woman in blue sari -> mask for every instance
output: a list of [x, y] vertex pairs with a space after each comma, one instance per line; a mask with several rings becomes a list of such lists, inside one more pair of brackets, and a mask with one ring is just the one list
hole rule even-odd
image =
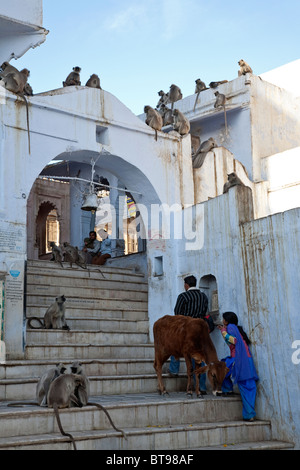
[[241, 395], [243, 406], [243, 419], [247, 421], [254, 421], [256, 414], [255, 410], [256, 388], [256, 381], [259, 380], [257, 375], [249, 346], [251, 343], [248, 337], [242, 327], [238, 326], [238, 318], [236, 314], [232, 312], [225, 312], [223, 315], [223, 326], [218, 326], [226, 343], [229, 346], [231, 355], [221, 360], [225, 362], [229, 370], [222, 385], [222, 391], [227, 394], [233, 393], [233, 383], [237, 384]]

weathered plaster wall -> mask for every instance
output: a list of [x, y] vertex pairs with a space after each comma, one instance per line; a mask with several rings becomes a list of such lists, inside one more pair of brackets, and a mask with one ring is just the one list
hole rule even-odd
[[28, 49], [36, 47], [45, 41], [48, 31], [42, 27], [43, 19], [43, 9], [42, 0], [12, 0], [1, 2], [0, 23], [0, 65], [5, 61], [10, 61], [12, 58], [17, 59], [26, 53]]
[[20, 3], [20, 0], [11, 0], [8, 2], [1, 2], [1, 15], [21, 21], [25, 23], [39, 25], [43, 25], [43, 0], [37, 0], [34, 1], [30, 0], [22, 0]]
[[287, 210], [298, 207], [300, 206], [300, 148], [299, 146], [292, 149], [266, 157], [262, 161], [262, 171], [269, 182], [268, 197], [270, 214]]
[[300, 112], [300, 98], [295, 98], [295, 96], [287, 91], [267, 82], [265, 82], [257, 77], [251, 76], [251, 120], [252, 138], [253, 160], [253, 181], [259, 181], [266, 178], [262, 171], [261, 159], [299, 146], [300, 126], [300, 122], [299, 118]]
[[[12, 227], [18, 226], [17, 247], [4, 246], [0, 256], [0, 270], [8, 273], [7, 260], [11, 258], [11, 264], [26, 261], [26, 207], [28, 195], [35, 180], [46, 165], [55, 158], [90, 164], [92, 159], [99, 158], [97, 163], [98, 167], [108, 171], [122, 180], [124, 186], [135, 189], [138, 193], [135, 201], [150, 213], [150, 204], [193, 204], [194, 200], [193, 184], [186, 186], [183, 181], [193, 181], [190, 154], [190, 135], [183, 139], [178, 136], [160, 133], [157, 142], [153, 130], [139, 119], [112, 95], [107, 92], [84, 87], [72, 87], [57, 90], [28, 98], [31, 142], [31, 154], [28, 153], [27, 128], [25, 106], [23, 100], [8, 92], [0, 85], [0, 116], [2, 140], [0, 150], [1, 181], [0, 200], [0, 214], [4, 235], [12, 232]], [[19, 305], [11, 309], [6, 302], [6, 327], [7, 353], [9, 358], [21, 358], [23, 354], [23, 292], [20, 287]], [[20, 277], [24, 272], [24, 267], [20, 272]]]
[[[177, 269], [177, 275], [172, 277], [173, 286], [167, 285], [167, 281], [161, 283], [161, 289], [170, 288], [169, 310], [165, 309], [162, 313], [172, 314], [178, 293], [183, 292], [183, 277], [193, 273], [199, 281], [205, 275], [215, 275], [218, 291], [219, 309], [220, 313], [229, 310], [236, 312], [239, 318], [239, 323], [249, 335], [253, 343], [251, 348], [260, 379], [258, 383], [257, 410], [258, 417], [271, 420], [275, 438], [295, 442], [296, 448], [300, 448], [299, 434], [300, 413], [299, 396], [300, 378], [299, 370], [300, 364], [292, 363], [293, 343], [300, 340], [300, 331], [298, 319], [299, 303], [299, 256], [300, 208], [253, 221], [253, 209], [248, 189], [236, 187], [230, 190], [228, 194], [222, 195], [203, 203], [203, 217], [196, 229], [203, 230], [203, 247], [199, 250], [186, 251], [185, 243], [177, 242], [177, 262], [168, 267], [170, 271]], [[218, 331], [213, 331], [212, 336], [220, 359], [229, 354], [229, 350]], [[157, 311], [152, 310], [152, 325], [161, 310], [157, 300]], [[160, 295], [158, 288], [160, 280], [157, 280], [158, 300]]]
[[300, 235], [300, 208], [281, 213], [245, 224], [241, 227], [241, 239], [245, 281], [248, 330], [254, 343], [253, 348], [260, 378], [258, 401], [258, 411], [263, 417], [272, 419], [274, 435], [281, 439], [295, 441], [296, 447], [300, 449], [300, 405], [299, 400], [300, 378], [300, 364], [293, 363], [292, 358], [293, 351], [292, 343], [300, 340], [299, 313], [299, 293], [300, 275], [299, 271]]

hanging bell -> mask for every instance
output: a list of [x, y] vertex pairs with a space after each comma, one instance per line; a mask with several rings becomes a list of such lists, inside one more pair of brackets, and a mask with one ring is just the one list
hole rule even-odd
[[88, 211], [96, 211], [98, 208], [98, 199], [96, 194], [92, 193], [88, 194], [84, 197], [84, 199], [83, 204], [81, 208], [81, 210]]

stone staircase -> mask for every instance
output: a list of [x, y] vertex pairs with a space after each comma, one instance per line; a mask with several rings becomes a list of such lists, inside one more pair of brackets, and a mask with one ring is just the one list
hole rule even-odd
[[[243, 422], [241, 414], [241, 402], [239, 397], [224, 398], [207, 395], [203, 400], [187, 398], [185, 393], [186, 377], [184, 373], [173, 379], [165, 373], [164, 379], [170, 395], [165, 398], [156, 393], [157, 381], [153, 367], [154, 349], [149, 340], [149, 329], [147, 307], [147, 279], [135, 270], [110, 266], [101, 267], [102, 274], [93, 266], [89, 266], [89, 272], [76, 267], [62, 269], [52, 262], [40, 261], [29, 261], [27, 274], [26, 315], [42, 317], [56, 296], [66, 295], [66, 318], [71, 330], [67, 331], [26, 329], [25, 360], [8, 361], [0, 367], [0, 449], [31, 450], [62, 450], [73, 449], [69, 439], [61, 435], [57, 426], [53, 410], [36, 406], [8, 407], [6, 402], [17, 400], [35, 400], [36, 385], [40, 376], [48, 369], [62, 360], [68, 366], [75, 360], [80, 360], [90, 381], [91, 401], [98, 402], [106, 407], [117, 427], [123, 429], [127, 435], [126, 440], [112, 428], [103, 412], [91, 406], [61, 410], [61, 418], [65, 431], [73, 433], [78, 450], [179, 450], [218, 449], [281, 449], [292, 448], [291, 444], [272, 440], [270, 421]], [[185, 371], [184, 364], [180, 370]]]

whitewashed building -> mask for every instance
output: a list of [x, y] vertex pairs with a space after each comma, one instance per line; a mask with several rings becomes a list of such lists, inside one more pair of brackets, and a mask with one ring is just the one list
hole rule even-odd
[[[198, 278], [200, 286], [207, 289], [211, 311], [235, 311], [253, 343], [252, 347], [260, 379], [257, 405], [258, 413], [271, 420], [277, 437], [295, 442], [296, 448], [300, 447], [300, 408], [299, 403], [300, 369], [299, 287], [300, 239], [300, 95], [276, 85], [276, 73], [271, 80], [274, 84], [254, 75], [248, 74], [218, 87], [226, 95], [228, 134], [224, 131], [224, 111], [214, 109], [215, 98], [213, 89], [202, 91], [194, 112], [195, 94], [175, 104], [190, 120], [192, 133], [183, 137], [167, 128], [160, 132], [156, 141], [154, 131], [144, 123], [144, 116], [137, 117], [114, 96], [104, 90], [73, 86], [44, 92], [28, 98], [31, 148], [28, 153], [26, 113], [23, 100], [0, 85], [0, 213], [1, 349], [1, 360], [23, 359], [26, 340], [24, 324], [24, 283], [27, 258], [36, 255], [26, 247], [34, 245], [34, 218], [28, 223], [27, 217], [31, 208], [30, 193], [40, 173], [47, 174], [46, 166], [55, 160], [83, 166], [87, 175], [92, 161], [96, 161], [95, 172], [108, 178], [111, 186], [111, 202], [118, 208], [118, 196], [130, 191], [133, 196], [143, 224], [146, 250], [139, 262], [144, 270], [145, 256], [149, 288], [149, 312], [150, 332], [155, 321], [163, 315], [172, 313], [177, 295], [183, 290], [183, 277], [192, 273]], [[31, 47], [36, 47], [45, 40], [47, 32], [42, 26], [42, 1], [14, 1], [5, 4], [0, 14], [1, 36], [0, 63], [22, 56]], [[61, 214], [69, 214], [70, 225], [60, 228], [64, 241], [80, 244], [91, 222], [66, 190], [48, 189], [48, 200]], [[201, 168], [192, 169], [192, 142], [204, 141], [210, 137], [217, 139], [218, 147], [207, 155]], [[227, 175], [234, 171], [246, 186], [236, 186], [223, 195], [223, 187], [227, 180]], [[215, 330], [213, 338], [221, 357], [226, 354], [226, 348]]]

